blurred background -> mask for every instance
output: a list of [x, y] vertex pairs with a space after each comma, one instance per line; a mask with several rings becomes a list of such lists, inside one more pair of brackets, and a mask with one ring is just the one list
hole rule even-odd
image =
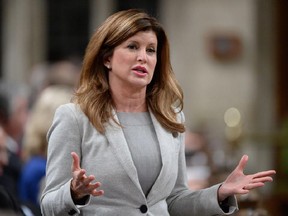
[[[76, 85], [85, 49], [90, 37], [97, 27], [113, 12], [129, 8], [142, 8], [157, 18], [163, 25], [170, 41], [172, 66], [184, 91], [184, 108], [187, 129], [186, 138], [186, 152], [189, 186], [193, 189], [199, 189], [221, 181], [234, 169], [243, 154], [247, 154], [250, 158], [245, 172], [249, 173], [269, 169], [276, 169], [277, 174], [273, 183], [268, 183], [263, 189], [239, 198], [241, 211], [236, 215], [265, 215], [280, 216], [288, 215], [288, 85], [288, 42], [288, 0], [171, 0], [49, 0], [0, 0], [0, 78], [2, 82], [24, 84], [28, 93], [27, 116], [27, 126], [32, 118], [33, 109], [43, 90], [52, 85], [64, 85], [72, 88]], [[18, 140], [21, 149], [21, 160], [24, 165], [31, 153], [23, 151], [28, 132], [26, 124], [23, 128], [23, 139]]]

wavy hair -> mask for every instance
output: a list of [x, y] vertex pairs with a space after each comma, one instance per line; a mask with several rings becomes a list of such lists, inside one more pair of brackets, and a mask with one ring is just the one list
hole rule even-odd
[[166, 34], [164, 30], [157, 20], [141, 10], [135, 9], [128, 9], [130, 10], [120, 11], [107, 18], [104, 22], [92, 36], [86, 49], [80, 79], [79, 86], [73, 98], [73, 102], [79, 105], [82, 110], [87, 116], [90, 121], [100, 133], [104, 133], [105, 129], [104, 124], [112, 118], [115, 121], [113, 114], [114, 105], [110, 91], [108, 77], [108, 70], [104, 65], [104, 61], [113, 54], [114, 48], [132, 36], [141, 31], [151, 30], [155, 32], [158, 41], [157, 54], [157, 61], [153, 78], [147, 87], [146, 94], [146, 101], [149, 108], [163, 127], [169, 131], [174, 132], [184, 132], [185, 128], [182, 122], [177, 121], [177, 113], [183, 110], [183, 92], [175, 77], [171, 64], [170, 59], [169, 43]]

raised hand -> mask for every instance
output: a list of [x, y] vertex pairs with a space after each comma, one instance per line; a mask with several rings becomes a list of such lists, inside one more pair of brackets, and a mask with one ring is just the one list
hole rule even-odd
[[248, 161], [248, 156], [244, 155], [237, 166], [220, 187], [218, 191], [218, 197], [219, 201], [223, 201], [225, 199], [229, 196], [239, 194], [245, 194], [249, 193], [250, 190], [260, 187], [264, 186], [264, 183], [273, 181], [272, 177], [270, 177], [276, 173], [276, 171], [274, 170], [270, 170], [266, 171], [258, 172], [254, 174], [246, 175], [243, 172], [246, 165]]
[[75, 152], [71, 152], [71, 154], [73, 161], [71, 166], [71, 170], [73, 178], [71, 182], [71, 187], [70, 185], [72, 197], [74, 201], [80, 200], [82, 198], [88, 195], [97, 196], [103, 195], [105, 191], [101, 190], [97, 190], [97, 188], [99, 188], [101, 184], [102, 183], [98, 182], [93, 183], [94, 179], [95, 181], [95, 176], [93, 175], [86, 176], [86, 171], [80, 167], [80, 161], [79, 157]]

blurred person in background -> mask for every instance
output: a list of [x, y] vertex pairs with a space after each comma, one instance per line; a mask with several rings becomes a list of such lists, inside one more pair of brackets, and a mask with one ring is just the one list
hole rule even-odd
[[38, 210], [40, 215], [39, 197], [41, 193], [45, 177], [47, 149], [47, 141], [46, 137], [48, 130], [51, 125], [56, 108], [62, 104], [69, 103], [74, 89], [66, 85], [52, 85], [45, 88], [39, 96], [31, 110], [26, 126], [23, 142], [23, 154], [25, 163], [22, 169], [22, 172], [20, 180], [20, 200], [28, 205], [32, 205]]
[[29, 85], [30, 85], [31, 91], [29, 102], [31, 108], [43, 90], [47, 87], [53, 85], [61, 85], [70, 86], [73, 88], [75, 88], [79, 79], [80, 71], [80, 63], [76, 60], [62, 60], [56, 62], [50, 63], [44, 62], [33, 66], [30, 77], [28, 81]]
[[[13, 194], [12, 195], [8, 189], [4, 186], [0, 184], [0, 215], [7, 216], [12, 215], [10, 216], [24, 215], [24, 212], [23, 212], [20, 204]], [[3, 171], [4, 167], [8, 165], [8, 158], [7, 141], [7, 137], [5, 132], [3, 128], [0, 125], [0, 178], [3, 174]]]
[[49, 73], [47, 78], [48, 80], [48, 85], [61, 85], [70, 86], [75, 88], [77, 86], [80, 74], [81, 68], [79, 63], [75, 61], [66, 60], [62, 60], [54, 63], [49, 67]]
[[246, 194], [255, 188], [262, 187], [266, 181], [272, 181], [273, 169], [249, 175], [244, 175], [243, 171], [248, 161], [248, 156], [244, 155], [237, 166], [231, 173], [224, 182], [202, 190], [192, 191], [187, 187], [184, 145], [185, 118], [182, 111], [183, 105], [183, 99], [182, 90], [176, 79], [170, 63], [169, 44], [164, 30], [157, 20], [140, 10], [132, 9], [115, 13], [108, 18], [93, 35], [87, 47], [80, 79], [80, 84], [73, 99], [73, 103], [62, 105], [57, 110], [51, 127], [48, 133], [48, 143], [46, 181], [46, 185], [41, 198], [41, 208], [44, 216], [81, 215], [125, 216], [144, 215], [154, 216], [199, 215], [203, 216], [222, 215], [232, 215], [237, 209], [236, 194]]
[[[29, 130], [34, 130], [31, 134], [35, 134], [35, 129], [31, 129], [35, 123], [33, 120], [33, 123], [28, 123], [33, 119], [40, 118], [40, 113], [35, 114], [33, 110], [48, 109], [50, 113], [53, 104], [57, 104], [57, 98], [54, 103], [49, 96], [49, 100], [53, 103], [49, 107], [47, 104], [43, 105], [38, 105], [45, 101], [48, 97], [43, 95], [49, 95], [53, 96], [49, 92], [53, 92], [55, 93], [54, 97], [58, 98], [56, 93], [59, 89], [60, 95], [63, 95], [63, 92], [74, 91], [77, 85], [79, 77], [80, 72], [80, 68], [79, 64], [76, 60], [74, 61], [66, 60], [62, 60], [50, 64], [48, 63], [42, 63], [34, 66], [32, 69], [30, 78], [28, 82], [31, 89], [29, 97], [29, 111], [28, 122], [25, 130], [24, 143], [24, 148], [30, 145], [28, 140], [27, 142], [28, 133], [30, 134]], [[27, 161], [27, 154], [31, 154], [31, 149], [29, 150], [26, 149], [22, 154], [23, 161]], [[48, 126], [46, 122], [42, 128]], [[34, 140], [31, 142], [35, 144]], [[47, 119], [50, 117], [48, 115]], [[41, 123], [36, 123], [39, 125]], [[53, 88], [49, 87], [53, 86]], [[46, 92], [45, 94], [42, 92]]]
[[23, 84], [19, 83], [4, 81], [0, 81], [0, 124], [3, 128], [7, 136], [8, 161], [8, 165], [4, 167], [3, 175], [0, 178], [0, 184], [7, 188], [14, 196], [18, 197], [18, 186], [22, 163], [21, 157], [22, 151], [22, 143], [24, 128], [27, 120], [28, 114], [28, 96], [29, 92], [27, 87]]

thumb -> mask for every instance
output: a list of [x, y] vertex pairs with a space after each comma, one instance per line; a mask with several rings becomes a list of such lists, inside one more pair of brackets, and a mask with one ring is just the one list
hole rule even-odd
[[72, 172], [73, 172], [77, 170], [81, 169], [80, 164], [80, 160], [78, 155], [76, 154], [78, 153], [72, 152], [71, 151], [72, 161], [73, 159], [71, 168]]
[[243, 172], [246, 165], [248, 161], [248, 156], [247, 155], [243, 155], [240, 161], [239, 162], [238, 167], [237, 165], [237, 169]]

